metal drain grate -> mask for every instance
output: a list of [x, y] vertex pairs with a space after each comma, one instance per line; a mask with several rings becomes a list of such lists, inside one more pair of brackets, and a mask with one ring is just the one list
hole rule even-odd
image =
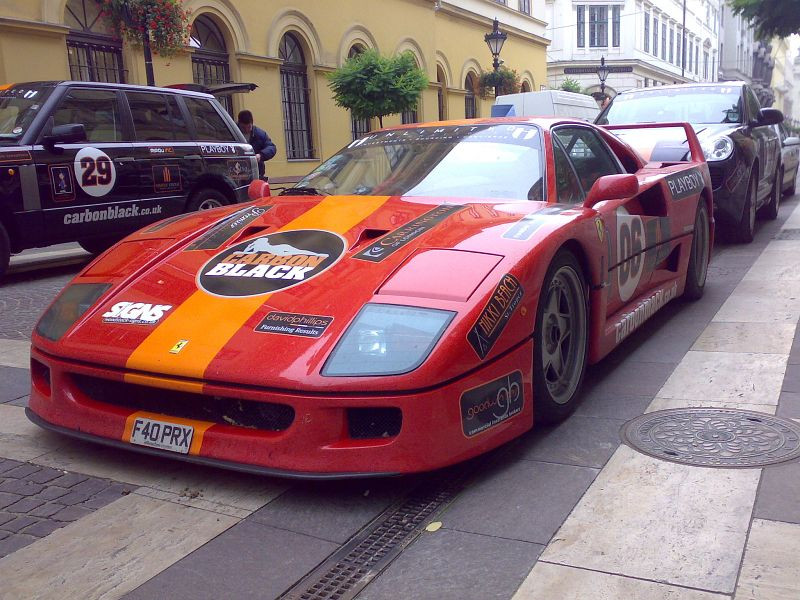
[[626, 423], [620, 431], [623, 441], [636, 450], [654, 457], [683, 464], [708, 467], [747, 468], [761, 467], [794, 459], [800, 457], [800, 425], [790, 420], [763, 413], [731, 409], [687, 408], [664, 410], [645, 414]]
[[779, 240], [800, 240], [800, 229], [794, 228], [786, 228], [778, 232], [772, 239]]
[[352, 599], [419, 535], [428, 521], [454, 499], [463, 486], [468, 470], [458, 466], [445, 476], [437, 478], [436, 482], [429, 481], [420, 485], [405, 499], [387, 510], [334, 554], [281, 596], [279, 600], [345, 600]]

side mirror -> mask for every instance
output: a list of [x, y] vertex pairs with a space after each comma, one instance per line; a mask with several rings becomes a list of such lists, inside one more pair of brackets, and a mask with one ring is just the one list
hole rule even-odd
[[250, 182], [248, 189], [248, 197], [252, 200], [257, 200], [264, 197], [270, 197], [271, 193], [269, 185], [267, 182], [260, 179], [256, 179]]
[[87, 140], [87, 136], [85, 128], [83, 124], [76, 124], [67, 124], [54, 126], [47, 135], [42, 136], [41, 140], [43, 145], [50, 146], [60, 143], [64, 144], [69, 143], [75, 143], [82, 142]]
[[637, 176], [632, 174], [605, 175], [597, 179], [590, 190], [583, 204], [584, 208], [592, 208], [600, 202], [611, 200], [627, 199], [636, 195], [639, 190], [639, 184]]
[[772, 108], [762, 108], [760, 111], [758, 123], [759, 126], [774, 125], [783, 122], [784, 116], [780, 110]]
[[784, 139], [783, 144], [785, 146], [795, 146], [800, 145], [800, 137], [792, 136]]

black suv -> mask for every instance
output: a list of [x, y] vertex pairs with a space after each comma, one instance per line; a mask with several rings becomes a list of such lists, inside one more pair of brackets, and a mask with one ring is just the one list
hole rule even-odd
[[65, 81], [25, 83], [0, 87], [0, 277], [8, 265], [9, 254], [29, 248], [77, 240], [87, 251], [97, 252], [138, 228], [173, 215], [247, 200], [247, 186], [259, 173], [254, 153], [232, 119], [211, 95], [196, 92], [128, 85]]
[[[777, 109], [762, 108], [750, 86], [743, 82], [720, 82], [711, 84], [685, 84], [633, 90], [619, 93], [595, 120], [599, 125], [653, 122], [687, 122], [692, 124], [702, 145], [711, 176], [713, 191], [714, 213], [719, 225], [739, 241], [749, 242], [753, 239], [757, 209], [767, 218], [776, 219], [781, 195], [780, 168], [781, 152], [780, 141], [772, 125], [783, 121], [783, 114]], [[662, 136], [652, 130], [617, 130], [617, 134], [637, 149], [648, 160], [662, 162], [687, 160], [688, 148], [685, 136], [673, 138], [667, 129]]]

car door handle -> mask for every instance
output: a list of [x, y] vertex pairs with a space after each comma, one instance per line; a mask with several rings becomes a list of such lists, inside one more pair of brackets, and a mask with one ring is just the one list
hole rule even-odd
[[187, 159], [196, 160], [202, 159], [202, 156], [197, 154], [192, 154], [194, 155], [188, 155], [183, 158]]
[[127, 163], [136, 161], [135, 157], [130, 156], [128, 157], [119, 157], [114, 159], [115, 162], [120, 163]]

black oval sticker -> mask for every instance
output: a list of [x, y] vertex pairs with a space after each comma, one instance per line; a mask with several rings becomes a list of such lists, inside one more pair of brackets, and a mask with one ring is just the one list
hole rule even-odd
[[338, 261], [346, 247], [345, 240], [337, 234], [320, 230], [297, 230], [274, 233], [254, 238], [230, 247], [219, 253], [202, 267], [197, 278], [198, 286], [206, 292], [223, 297], [244, 297], [268, 294], [301, 284], [325, 271]]

